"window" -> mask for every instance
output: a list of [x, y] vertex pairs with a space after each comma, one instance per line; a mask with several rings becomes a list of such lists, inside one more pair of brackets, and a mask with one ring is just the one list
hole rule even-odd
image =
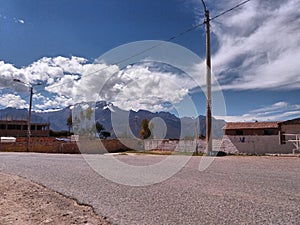
[[266, 129], [265, 131], [264, 129], [264, 135], [274, 135], [274, 131], [270, 129]]
[[8, 131], [9, 130], [15, 130], [16, 129], [16, 125], [10, 124], [7, 126]]
[[244, 134], [243, 130], [236, 130], [236, 135], [243, 135]]

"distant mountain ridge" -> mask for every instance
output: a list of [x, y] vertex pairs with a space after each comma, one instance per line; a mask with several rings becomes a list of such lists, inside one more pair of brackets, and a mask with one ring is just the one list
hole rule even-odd
[[[125, 137], [127, 132], [131, 132], [137, 137], [139, 137], [139, 132], [141, 129], [141, 121], [146, 118], [150, 121], [154, 118], [159, 118], [164, 121], [159, 124], [153, 124], [157, 127], [165, 124], [166, 133], [165, 138], [173, 139], [184, 138], [194, 138], [197, 131], [197, 135], [205, 135], [206, 126], [205, 125], [205, 116], [198, 116], [197, 118], [193, 119], [189, 117], [179, 118], [168, 112], [159, 112], [153, 113], [149, 111], [145, 110], [134, 111], [130, 110], [131, 111], [121, 111], [129, 116], [129, 122], [122, 119], [118, 122], [118, 129], [124, 125], [123, 131], [118, 130], [118, 135], [120, 138], [120, 132]], [[32, 112], [32, 122], [50, 122], [50, 129], [55, 131], [68, 130], [67, 119], [71, 112], [71, 107], [67, 107], [61, 110], [50, 112]], [[99, 122], [104, 126], [106, 131], [109, 131], [115, 138], [115, 132], [112, 123], [112, 117], [115, 118], [116, 116], [110, 109], [105, 107], [105, 102], [97, 102], [95, 106], [95, 121]], [[0, 109], [0, 120], [26, 120], [28, 115], [28, 110], [24, 109], [6, 108], [4, 109]], [[225, 124], [225, 120], [219, 120], [213, 119], [213, 136], [216, 138], [222, 137], [223, 133], [222, 128]], [[158, 123], [159, 119], [154, 123]], [[125, 125], [129, 123], [129, 127]]]

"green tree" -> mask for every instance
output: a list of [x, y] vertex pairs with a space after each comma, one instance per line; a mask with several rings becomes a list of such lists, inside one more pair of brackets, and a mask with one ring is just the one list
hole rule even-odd
[[96, 130], [99, 136], [100, 136], [101, 132], [105, 130], [104, 126], [99, 122], [97, 120], [95, 127], [96, 125]]
[[150, 137], [151, 136], [151, 132], [149, 128], [149, 123], [148, 119], [143, 119], [141, 125], [140, 137], [143, 139], [146, 139]]
[[102, 131], [102, 135], [104, 139], [105, 139], [111, 136], [111, 133], [107, 131]]
[[86, 116], [87, 120], [91, 120], [92, 118], [92, 116], [94, 112], [92, 108], [90, 107], [89, 106], [86, 110]]
[[70, 113], [69, 117], [67, 119], [67, 125], [69, 130], [69, 134], [70, 132], [73, 124], [72, 117], [72, 113]]
[[154, 138], [154, 123], [152, 122], [149, 123], [150, 134], [151, 138]]

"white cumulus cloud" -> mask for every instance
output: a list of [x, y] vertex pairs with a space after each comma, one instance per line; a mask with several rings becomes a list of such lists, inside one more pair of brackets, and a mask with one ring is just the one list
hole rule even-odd
[[300, 87], [300, 65], [297, 59], [300, 58], [300, 11], [300, 1], [254, 1], [250, 2], [236, 13], [224, 17], [221, 24], [215, 23], [213, 29], [217, 36], [220, 47], [213, 57], [216, 73], [220, 78], [220, 82], [223, 82], [223, 88], [228, 89], [296, 89]]
[[20, 109], [28, 108], [29, 107], [25, 100], [22, 99], [19, 95], [9, 94], [5, 94], [1, 96], [0, 101], [0, 105], [4, 107], [11, 107], [15, 108]]
[[228, 122], [238, 122], [245, 121], [249, 122], [258, 121], [283, 121], [289, 119], [296, 118], [294, 117], [299, 117], [300, 113], [300, 105], [298, 104], [291, 104], [287, 102], [276, 102], [276, 103], [255, 109], [245, 114], [236, 116], [216, 116], [216, 118], [225, 120]]
[[[217, 44], [217, 49], [212, 56], [212, 63], [213, 71], [221, 84], [223, 89], [237, 90], [266, 89], [272, 90], [277, 89], [283, 89], [288, 90], [300, 88], [300, 64], [298, 63], [300, 56], [300, 1], [296, 0], [283, 1], [275, 0], [253, 0], [239, 8], [234, 10], [211, 22], [211, 30], [216, 38], [212, 40], [212, 45]], [[209, 8], [214, 8], [211, 12], [211, 17], [217, 15], [221, 12], [234, 6], [241, 2], [237, 0], [229, 1], [218, 1], [215, 0], [208, 2]], [[200, 15], [202, 4], [197, 1], [193, 3], [198, 5], [195, 11], [197, 22], [203, 21], [203, 15]]]
[[[130, 109], [135, 110], [144, 109], [152, 111], [171, 110], [171, 106], [183, 100], [190, 90], [196, 86], [196, 85], [190, 77], [184, 76], [177, 71], [170, 71], [162, 70], [160, 66], [151, 62], [143, 63], [130, 66], [121, 71], [119, 67], [115, 65], [108, 65], [102, 62], [93, 64], [83, 58], [74, 56], [70, 58], [60, 56], [52, 58], [45, 57], [27, 66], [19, 68], [4, 62], [0, 62], [0, 71], [3, 75], [0, 80], [0, 88], [3, 94], [8, 92], [9, 88], [15, 95], [21, 91], [28, 91], [28, 87], [20, 83], [13, 82], [13, 79], [18, 79], [27, 83], [33, 83], [42, 82], [42, 86], [34, 87], [35, 91], [33, 97], [34, 103], [33, 110], [44, 110], [55, 109], [75, 104], [74, 103], [104, 100], [112, 103], [116, 106], [126, 110]], [[19, 96], [18, 103], [22, 97]], [[4, 107], [7, 102], [3, 102]], [[24, 105], [27, 101], [23, 100]]]
[[165, 104], [175, 104], [181, 101], [187, 95], [189, 90], [187, 86], [189, 78], [180, 76], [171, 72], [152, 71], [143, 65], [134, 65], [118, 73], [109, 80], [104, 87], [103, 92], [104, 96], [110, 101], [121, 108], [126, 110], [133, 109], [131, 110], [146, 109], [152, 111], [168, 110]]

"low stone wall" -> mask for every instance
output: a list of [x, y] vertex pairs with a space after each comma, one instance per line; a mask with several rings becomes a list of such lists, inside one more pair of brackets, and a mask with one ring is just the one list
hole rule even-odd
[[[206, 141], [202, 139], [192, 140], [170, 140], [166, 139], [160, 140], [156, 139], [152, 139], [150, 140], [144, 140], [145, 150], [148, 151], [152, 150], [165, 151], [187, 152], [199, 152], [204, 153], [206, 149]], [[221, 148], [220, 150], [221, 143], [221, 139], [213, 139], [213, 150], [218, 151], [222, 150]]]
[[[165, 151], [188, 152], [205, 152], [206, 145], [205, 140], [200, 139], [196, 141], [194, 140], [160, 140], [154, 139], [141, 141], [141, 140], [124, 139], [120, 140], [116, 139], [107, 140], [101, 139], [90, 139], [86, 137], [80, 137], [79, 142], [68, 142], [58, 141], [54, 138], [46, 137], [48, 138], [31, 138], [30, 147], [30, 152], [53, 153], [84, 154], [101, 154], [111, 152], [109, 153], [131, 150], [147, 150], [145, 151], [154, 150]], [[213, 151], [222, 151], [235, 154], [264, 154], [268, 153], [275, 154], [281, 154], [292, 153], [293, 145], [289, 143], [282, 145], [279, 144], [279, 139], [277, 135], [265, 136], [230, 136], [224, 135], [223, 139], [213, 139]], [[27, 152], [27, 147], [26, 138], [17, 138], [16, 143], [0, 143], [0, 151], [11, 152]]]
[[[292, 153], [293, 145], [289, 143], [282, 145], [279, 144], [279, 139], [277, 135], [255, 136], [230, 136], [224, 135], [223, 139], [213, 139], [213, 151], [223, 151], [227, 153], [238, 154], [268, 154], [266, 153], [275, 154], [283, 154]], [[145, 150], [148, 151], [152, 150], [165, 151], [191, 152], [195, 152], [195, 151], [204, 153], [206, 149], [206, 145], [205, 140], [155, 140], [144, 140]]]
[[111, 153], [125, 151], [130, 149], [130, 148], [123, 144], [120, 140], [116, 139], [111, 139], [107, 140], [103, 139], [93, 139], [91, 140], [87, 138], [80, 138], [77, 144], [81, 154], [98, 154]]
[[[129, 148], [123, 144], [123, 143], [116, 139], [111, 140], [95, 139], [91, 140], [87, 138], [83, 138], [76, 142], [67, 142], [59, 141], [54, 138], [32, 138], [29, 146], [29, 152], [52, 153], [77, 154], [83, 153], [86, 154], [101, 154], [109, 152], [116, 152], [128, 150]], [[17, 138], [17, 141], [13, 143], [0, 143], [0, 151], [7, 152], [27, 152], [27, 145], [26, 138]]]
[[[33, 137], [30, 139], [29, 150], [31, 152], [41, 152], [54, 153], [58, 152], [58, 148], [60, 143], [55, 140], [55, 138], [43, 137]], [[11, 152], [26, 152], [27, 150], [27, 139], [22, 137], [18, 137], [14, 143], [0, 143], [0, 151]]]

